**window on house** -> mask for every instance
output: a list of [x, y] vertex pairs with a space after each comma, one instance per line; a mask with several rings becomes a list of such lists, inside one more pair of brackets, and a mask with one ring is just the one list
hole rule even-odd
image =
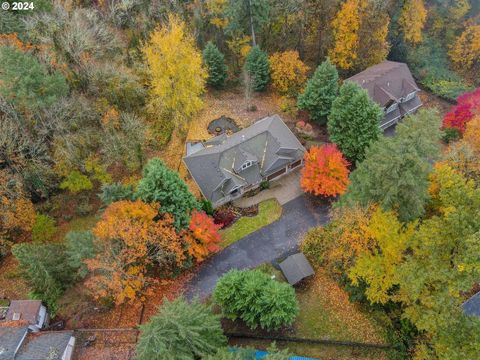
[[394, 103], [386, 109], [386, 113], [389, 113], [397, 109], [398, 105], [397, 103]]
[[413, 99], [414, 95], [415, 97], [415, 92], [411, 92], [413, 93], [408, 94], [404, 99], [405, 102], [410, 100]]
[[243, 170], [253, 165], [253, 162], [251, 161], [246, 161], [243, 165], [242, 163], [241, 169]]

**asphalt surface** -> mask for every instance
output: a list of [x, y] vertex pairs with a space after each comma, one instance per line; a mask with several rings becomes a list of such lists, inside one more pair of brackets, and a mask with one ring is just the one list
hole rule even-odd
[[303, 195], [284, 204], [281, 218], [275, 222], [239, 240], [207, 260], [199, 267], [198, 271], [187, 287], [185, 298], [190, 299], [196, 296], [203, 299], [210, 294], [219, 278], [230, 269], [238, 269], [253, 268], [263, 263], [273, 261], [292, 251], [297, 247], [303, 236], [309, 228], [326, 224], [330, 207], [327, 203], [318, 201]]

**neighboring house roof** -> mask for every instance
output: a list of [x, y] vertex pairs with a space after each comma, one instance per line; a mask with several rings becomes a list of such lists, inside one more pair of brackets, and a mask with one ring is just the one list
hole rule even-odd
[[27, 321], [31, 325], [37, 324], [37, 317], [39, 313], [42, 303], [40, 300], [12, 300], [9, 306], [6, 317], [6, 321], [16, 321], [23, 320]]
[[0, 360], [13, 360], [23, 340], [27, 334], [28, 328], [26, 327], [0, 327]]
[[[42, 360], [49, 359], [60, 360], [67, 347], [70, 340], [73, 335], [73, 331], [49, 331], [47, 332], [29, 333], [25, 341], [22, 345], [15, 358], [15, 360]], [[54, 356], [55, 353], [57, 357]]]
[[369, 68], [345, 80], [355, 82], [367, 90], [371, 98], [382, 107], [386, 107], [393, 102], [399, 102], [400, 99], [415, 91], [420, 91], [406, 63], [402, 63], [389, 61], [385, 61]]
[[307, 259], [303, 253], [297, 253], [288, 257], [282, 262], [279, 265], [282, 272], [286, 278], [290, 285], [294, 285], [299, 282], [303, 279], [310, 276], [314, 275], [315, 273], [312, 267]]
[[[264, 176], [271, 173], [276, 169], [302, 157], [305, 149], [278, 115], [273, 115], [260, 120], [248, 127], [237, 132], [230, 136], [220, 135], [204, 143], [205, 147], [184, 157], [184, 161], [190, 173], [206, 198], [213, 202], [218, 201], [231, 191], [237, 187], [258, 183]], [[250, 166], [241, 167], [250, 160]]]
[[463, 312], [467, 315], [480, 316], [480, 292], [477, 292], [476, 294], [471, 297], [466, 301], [462, 304]]

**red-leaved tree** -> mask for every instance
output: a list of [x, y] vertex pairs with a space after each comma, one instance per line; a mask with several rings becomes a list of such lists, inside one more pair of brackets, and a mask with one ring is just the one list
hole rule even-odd
[[192, 210], [189, 228], [189, 230], [184, 232], [184, 237], [188, 246], [188, 253], [198, 262], [203, 261], [209, 254], [219, 250], [219, 244], [221, 240], [221, 237], [218, 231], [222, 226], [222, 225], [214, 223], [214, 219], [202, 211]]
[[457, 105], [452, 108], [451, 111], [446, 114], [443, 120], [443, 128], [453, 128], [457, 129], [460, 133], [464, 133], [467, 123], [476, 115], [480, 115], [480, 88], [478, 88], [471, 92], [461, 95], [457, 100]]
[[335, 196], [345, 192], [348, 184], [348, 176], [349, 172], [348, 167], [349, 163], [344, 157], [335, 144], [327, 144], [319, 147], [315, 146], [305, 153], [304, 158], [305, 165], [302, 172], [301, 185], [302, 189], [315, 195], [330, 196]]

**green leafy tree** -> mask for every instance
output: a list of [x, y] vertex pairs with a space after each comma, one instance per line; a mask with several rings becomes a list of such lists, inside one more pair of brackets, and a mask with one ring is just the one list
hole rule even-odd
[[189, 304], [182, 297], [171, 302], [165, 299], [163, 304], [158, 313], [146, 324], [140, 327], [141, 333], [136, 349], [136, 360], [190, 360], [215, 354], [217, 349], [226, 345], [226, 339], [223, 334], [219, 317], [213, 314], [211, 308], [202, 304], [198, 300], [194, 300]]
[[221, 88], [224, 84], [227, 77], [227, 72], [228, 68], [225, 62], [224, 56], [217, 47], [216, 45], [211, 42], [208, 42], [203, 51], [203, 61], [207, 68], [208, 73], [207, 84], [208, 84], [216, 88]]
[[156, 202], [160, 204], [160, 213], [169, 213], [173, 215], [175, 219], [175, 226], [177, 230], [185, 229], [189, 226], [190, 214], [193, 209], [200, 209], [201, 205], [195, 198], [189, 190], [187, 186], [177, 173], [171, 170], [158, 158], [154, 158], [149, 161], [145, 167], [143, 173], [143, 177], [138, 184], [135, 196], [148, 203]]
[[54, 235], [56, 231], [56, 227], [55, 220], [51, 217], [47, 215], [41, 214], [36, 214], [35, 222], [32, 228], [32, 240], [36, 242], [47, 242], [51, 240]]
[[365, 206], [371, 203], [378, 203], [386, 210], [393, 210], [397, 212], [401, 221], [409, 221], [417, 218], [423, 214], [428, 195], [428, 175], [432, 168], [430, 161], [438, 156], [440, 152], [439, 145], [441, 135], [440, 126], [441, 120], [437, 111], [423, 110], [417, 114], [406, 118], [404, 122], [397, 126], [397, 133], [395, 137], [383, 137], [372, 145], [366, 152], [366, 158], [349, 177], [351, 181], [346, 194], [340, 201], [353, 201]]
[[254, 329], [259, 326], [265, 329], [277, 329], [283, 326], [292, 324], [298, 313], [298, 305], [294, 289], [289, 284], [276, 281], [271, 279], [269, 275], [258, 270], [231, 270], [219, 280], [213, 294], [214, 301], [221, 306], [223, 311], [226, 316], [232, 319], [240, 318], [250, 327]]
[[225, 31], [229, 36], [233, 36], [237, 34], [245, 34], [250, 33], [253, 46], [256, 46], [256, 34], [255, 29], [258, 29], [264, 26], [269, 20], [270, 4], [268, 0], [228, 0], [224, 10], [224, 14], [226, 21]]
[[84, 190], [90, 190], [94, 187], [91, 181], [88, 177], [77, 170], [73, 170], [67, 175], [60, 185], [60, 189], [66, 189], [70, 191], [75, 194]]
[[78, 278], [85, 278], [88, 273], [87, 265], [83, 261], [87, 259], [91, 259], [95, 257], [94, 236], [91, 231], [69, 231], [65, 237], [65, 244], [66, 248], [65, 250], [68, 261], [70, 267], [77, 270], [77, 274]]
[[106, 184], [102, 185], [101, 190], [102, 191], [99, 195], [100, 198], [105, 205], [109, 205], [114, 202], [124, 200], [134, 200], [134, 189], [133, 185], [124, 185], [120, 183], [115, 183], [111, 184]]
[[398, 269], [399, 290], [395, 300], [403, 302], [405, 317], [412, 321], [419, 330], [427, 333], [424, 346], [431, 354], [431, 358], [460, 359], [469, 359], [478, 358], [480, 320], [475, 317], [465, 317], [461, 312], [461, 305], [465, 298], [464, 294], [469, 292], [480, 276], [480, 256], [478, 250], [480, 246], [480, 190], [472, 180], [468, 180], [460, 173], [445, 164], [437, 163], [431, 177], [431, 203], [433, 216], [423, 222], [410, 242], [405, 260]]
[[378, 139], [380, 132], [379, 126], [383, 113], [379, 106], [371, 100], [366, 90], [362, 89], [358, 84], [351, 82], [346, 82], [340, 87], [339, 95], [333, 102], [327, 125], [331, 141], [337, 144], [345, 156], [353, 162], [363, 160], [365, 156], [365, 151], [372, 142]]
[[258, 46], [254, 46], [250, 51], [246, 58], [245, 64], [245, 68], [253, 80], [253, 89], [256, 91], [264, 91], [266, 88], [270, 80], [270, 68], [269, 61], [267, 53], [261, 50]]
[[311, 79], [308, 80], [304, 91], [298, 98], [298, 108], [300, 109], [309, 111], [310, 117], [314, 120], [322, 124], [326, 123], [326, 118], [330, 113], [332, 104], [336, 97], [338, 92], [338, 73], [336, 68], [328, 58], [322, 64], [318, 66]]
[[12, 252], [19, 264], [19, 269], [22, 275], [27, 281], [33, 290], [33, 296], [40, 299], [46, 303], [52, 313], [55, 313], [57, 306], [57, 301], [63, 293], [63, 292], [72, 282], [75, 273], [68, 263], [65, 253], [65, 246], [61, 244], [41, 244], [23, 243], [12, 246]]
[[67, 95], [69, 90], [65, 77], [60, 72], [56, 71], [52, 73], [32, 55], [8, 46], [0, 46], [0, 62], [2, 65], [2, 70], [0, 73], [0, 94], [22, 108], [31, 111], [47, 107], [58, 101], [58, 99]]

